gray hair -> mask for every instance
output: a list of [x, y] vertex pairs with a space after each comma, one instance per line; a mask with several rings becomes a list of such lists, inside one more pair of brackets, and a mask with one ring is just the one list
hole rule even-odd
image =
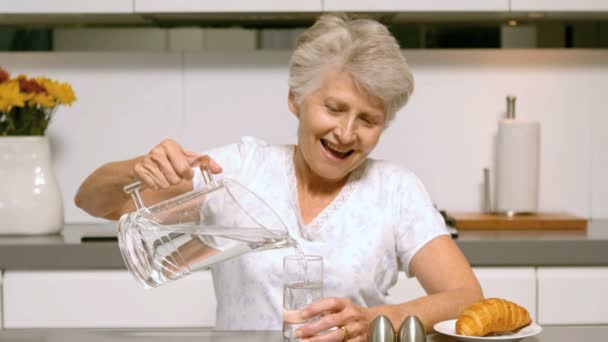
[[320, 17], [314, 25], [298, 36], [295, 49], [291, 58], [288, 84], [296, 102], [300, 105], [306, 96], [319, 89], [328, 71], [337, 70], [347, 71], [358, 86], [365, 90], [368, 94], [380, 98], [385, 106], [387, 125], [395, 116], [396, 112], [406, 104], [413, 90], [413, 77], [396, 40], [384, 25], [372, 19], [352, 19], [344, 15], [327, 14]]

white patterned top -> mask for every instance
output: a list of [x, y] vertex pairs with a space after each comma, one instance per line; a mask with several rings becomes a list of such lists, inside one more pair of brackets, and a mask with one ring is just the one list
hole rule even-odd
[[[297, 197], [297, 186], [293, 160], [294, 145], [271, 145], [251, 137], [244, 137], [241, 142], [206, 152], [222, 166], [224, 176], [237, 179], [269, 204], [285, 223], [292, 238], [296, 240], [305, 254], [324, 256], [324, 297], [347, 297], [357, 304], [366, 307], [395, 303], [387, 291], [396, 283], [399, 269], [404, 270], [409, 277], [409, 262], [419, 249], [437, 236], [448, 234], [442, 217], [434, 207], [423, 185], [413, 173], [389, 162], [369, 159], [351, 174], [346, 184], [331, 204], [307, 225], [302, 223]], [[231, 330], [280, 330], [282, 326], [282, 258], [296, 253], [291, 247], [247, 254], [212, 266], [212, 271], [217, 302], [216, 329]], [[197, 168], [194, 180], [195, 189], [200, 188], [203, 176]]]

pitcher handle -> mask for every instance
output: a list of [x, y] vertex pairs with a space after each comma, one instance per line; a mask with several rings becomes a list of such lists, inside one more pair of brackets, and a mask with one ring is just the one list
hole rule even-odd
[[[137, 210], [139, 210], [146, 207], [140, 194], [140, 191], [144, 190], [147, 187], [140, 181], [136, 181], [123, 187], [123, 191], [131, 196]], [[216, 182], [213, 175], [208, 166], [203, 169], [201, 169], [203, 181], [206, 185], [215, 185]]]

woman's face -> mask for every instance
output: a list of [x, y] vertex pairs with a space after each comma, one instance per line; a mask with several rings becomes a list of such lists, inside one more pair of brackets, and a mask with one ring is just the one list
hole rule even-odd
[[295, 101], [293, 96], [289, 96], [289, 108], [299, 119], [297, 153], [302, 154], [296, 157], [296, 164], [299, 159], [305, 162], [308, 170], [325, 180], [334, 181], [343, 180], [351, 171], [364, 162], [376, 145], [383, 131], [385, 119], [384, 107], [380, 99], [371, 96], [360, 90], [347, 72], [336, 72], [328, 74], [320, 88], [306, 97], [299, 106]]

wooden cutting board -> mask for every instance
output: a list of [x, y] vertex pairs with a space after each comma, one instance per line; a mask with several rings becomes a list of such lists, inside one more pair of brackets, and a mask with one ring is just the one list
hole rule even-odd
[[587, 219], [575, 216], [564, 212], [531, 214], [527, 215], [518, 215], [511, 217], [500, 215], [469, 212], [449, 212], [448, 215], [454, 222], [455, 227], [462, 230], [586, 230], [587, 226]]

